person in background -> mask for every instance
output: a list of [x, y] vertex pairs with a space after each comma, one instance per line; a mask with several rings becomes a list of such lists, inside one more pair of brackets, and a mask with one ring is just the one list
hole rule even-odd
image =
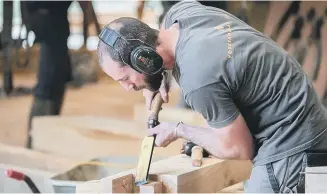
[[34, 116], [56, 115], [60, 114], [67, 82], [71, 81], [72, 77], [72, 73], [69, 52], [67, 42], [70, 32], [68, 17], [67, 11], [72, 1], [27, 1], [22, 5], [25, 6], [28, 18], [25, 18], [27, 27], [33, 31], [36, 37], [36, 42], [39, 43], [40, 48], [39, 53], [39, 68], [37, 78], [37, 83], [33, 94], [34, 98], [32, 104], [29, 115], [28, 126], [28, 137], [26, 145], [27, 148], [32, 148], [32, 139], [30, 135], [31, 126], [31, 122]]

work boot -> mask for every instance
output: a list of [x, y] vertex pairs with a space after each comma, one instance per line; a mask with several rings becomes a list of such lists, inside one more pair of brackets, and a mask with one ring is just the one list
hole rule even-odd
[[30, 132], [31, 132], [32, 122], [33, 117], [38, 116], [56, 115], [60, 115], [61, 111], [62, 104], [63, 100], [63, 95], [62, 97], [57, 99], [58, 100], [46, 100], [35, 97], [32, 105], [30, 115], [29, 113], [28, 128], [28, 137], [27, 141], [26, 146], [28, 149], [32, 149], [32, 138]]

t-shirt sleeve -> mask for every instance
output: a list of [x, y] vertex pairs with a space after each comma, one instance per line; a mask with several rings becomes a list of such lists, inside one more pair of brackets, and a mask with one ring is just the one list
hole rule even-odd
[[176, 22], [178, 22], [178, 19], [182, 17], [187, 17], [187, 15], [192, 14], [192, 13], [191, 9], [195, 7], [201, 6], [203, 5], [196, 1], [192, 1], [184, 0], [185, 1], [181, 1], [173, 5], [167, 12], [162, 22], [163, 27], [167, 29], [168, 28]]
[[190, 94], [186, 95], [185, 100], [190, 107], [194, 110], [200, 113], [206, 120], [209, 126], [216, 128], [221, 128], [226, 126], [230, 124], [237, 118], [240, 113], [238, 109], [234, 103], [230, 93], [227, 87], [224, 83], [214, 83], [200, 88], [193, 91]]

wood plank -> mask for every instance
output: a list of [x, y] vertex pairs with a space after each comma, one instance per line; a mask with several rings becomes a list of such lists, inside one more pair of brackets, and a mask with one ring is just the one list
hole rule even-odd
[[26, 149], [21, 147], [12, 146], [3, 144], [0, 144], [0, 163], [14, 165], [27, 168], [40, 170], [54, 173], [58, 173], [66, 170], [72, 167], [77, 162], [70, 159], [44, 153], [33, 150]]
[[[205, 119], [198, 113], [192, 110], [188, 109], [177, 108], [172, 106], [169, 104], [163, 104], [162, 109], [159, 114], [159, 121], [162, 122], [177, 122], [182, 121], [187, 124], [198, 126], [205, 126], [207, 125]], [[147, 119], [148, 112], [144, 104], [140, 103], [139, 103], [135, 105], [134, 106], [134, 120], [136, 121], [146, 123]]]
[[327, 193], [327, 183], [326, 185], [327, 179], [327, 167], [325, 166], [321, 166], [323, 167], [306, 167], [305, 174], [305, 193]]
[[[204, 158], [202, 167], [193, 167], [192, 165], [191, 158], [185, 155], [177, 155], [172, 157], [152, 163], [150, 169], [150, 181], [159, 181], [163, 183], [163, 193], [199, 193], [197, 192], [206, 193], [212, 193], [217, 192], [231, 185], [244, 181], [249, 178], [252, 165], [250, 161], [240, 160], [221, 160], [214, 158]], [[107, 180], [112, 180], [113, 178], [120, 177], [131, 174], [135, 177], [136, 169], [132, 169], [101, 179], [99, 184], [107, 185]], [[105, 189], [100, 192], [107, 192]]]
[[132, 174], [128, 174], [128, 175], [113, 178], [109, 180], [110, 179], [106, 179], [106, 184], [104, 185], [104, 189], [110, 193], [133, 193], [134, 178]]
[[[48, 117], [39, 117], [34, 119], [31, 133], [33, 138], [33, 148], [42, 151], [63, 156], [81, 159], [89, 159], [107, 155], [126, 156], [124, 155], [138, 156], [141, 146], [142, 139], [147, 135], [146, 123], [139, 123], [131, 120], [115, 119], [108, 117], [82, 116], [71, 116], [63, 117], [50, 116]], [[160, 156], [172, 156], [180, 153], [180, 150], [183, 140], [181, 139], [174, 142], [166, 148], [157, 148], [154, 152]]]

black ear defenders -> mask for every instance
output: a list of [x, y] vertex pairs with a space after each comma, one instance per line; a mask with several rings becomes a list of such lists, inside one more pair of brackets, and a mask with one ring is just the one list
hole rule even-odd
[[[157, 53], [153, 47], [138, 39], [126, 39], [114, 30], [110, 28], [107, 26], [105, 26], [99, 35], [99, 39], [100, 39], [105, 43], [111, 47], [118, 52], [119, 55], [123, 62], [128, 65], [132, 68], [140, 73], [144, 73], [149, 75], [153, 75], [161, 72], [163, 67], [163, 60], [159, 54]], [[130, 64], [125, 62], [118, 50], [114, 47], [116, 43], [119, 38], [124, 40], [127, 41], [138, 41], [142, 43], [141, 45], [137, 46], [131, 51], [130, 56]]]

